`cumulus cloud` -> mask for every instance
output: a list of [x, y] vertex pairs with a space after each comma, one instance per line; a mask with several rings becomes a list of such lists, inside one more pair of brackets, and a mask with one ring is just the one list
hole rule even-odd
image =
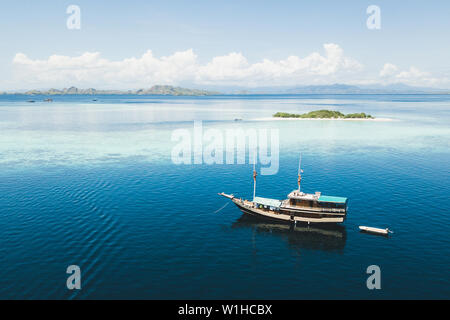
[[218, 57], [214, 58], [211, 62], [198, 68], [197, 81], [201, 83], [212, 83], [218, 81], [224, 81], [231, 83], [242, 82], [242, 80], [258, 83], [260, 84], [274, 82], [281, 84], [293, 84], [319, 78], [340, 73], [356, 72], [362, 69], [362, 65], [355, 60], [344, 56], [343, 51], [337, 44], [324, 44], [325, 56], [315, 52], [303, 58], [296, 56], [290, 56], [283, 60], [278, 61], [274, 61], [267, 59], [253, 64], [249, 64], [246, 58], [240, 53], [232, 53], [226, 56]]
[[133, 57], [118, 61], [113, 61], [102, 58], [99, 52], [92, 53], [88, 52], [76, 57], [53, 55], [45, 60], [32, 60], [22, 53], [16, 54], [13, 60], [16, 78], [32, 83], [34, 82], [39, 83], [52, 84], [56, 83], [79, 84], [101, 84], [112, 85], [126, 83], [146, 83], [155, 81], [160, 81], [166, 83], [173, 83], [177, 81], [182, 80], [190, 76], [196, 67], [196, 56], [191, 49], [183, 52], [178, 52], [170, 56], [159, 58], [154, 57], [150, 50], [138, 58]]
[[419, 70], [417, 67], [413, 66], [406, 70], [401, 70], [395, 65], [390, 63], [386, 63], [382, 68], [379, 73], [380, 77], [382, 77], [385, 83], [401, 83], [410, 85], [415, 86], [448, 86], [449, 79], [445, 77], [440, 78], [434, 77], [431, 73]]
[[266, 59], [251, 64], [242, 53], [234, 52], [221, 56], [214, 57], [208, 62], [204, 64], [199, 63], [196, 55], [192, 49], [175, 53], [169, 56], [155, 57], [150, 49], [139, 57], [133, 57], [115, 61], [103, 58], [99, 52], [87, 52], [77, 56], [53, 55], [44, 60], [32, 59], [22, 53], [17, 53], [13, 60], [15, 79], [30, 84], [38, 84], [42, 86], [60, 86], [65, 85], [113, 87], [139, 87], [157, 84], [176, 84], [185, 83], [215, 85], [238, 85], [242, 86], [261, 85], [293, 85], [305, 83], [327, 83], [332, 79], [337, 79], [348, 74], [354, 74], [363, 68], [362, 64], [352, 58], [345, 56], [342, 48], [336, 44], [323, 44], [324, 53], [313, 52], [305, 57], [290, 56], [285, 59], [277, 61]]
[[139, 57], [131, 57], [120, 60], [112, 60], [105, 58], [98, 52], [87, 52], [77, 56], [52, 55], [45, 59], [33, 59], [22, 53], [17, 53], [13, 59], [13, 73], [15, 83], [27, 88], [63, 87], [67, 86], [128, 89], [147, 87], [158, 84], [201, 86], [237, 86], [244, 87], [285, 85], [286, 86], [317, 84], [347, 83], [356, 85], [380, 83], [384, 84], [401, 83], [416, 86], [434, 86], [449, 87], [450, 81], [448, 77], [436, 77], [413, 66], [403, 71], [393, 63], [385, 63], [379, 72], [373, 76], [365, 72], [362, 64], [354, 59], [345, 55], [343, 49], [337, 44], [329, 43], [323, 45], [323, 52], [313, 52], [303, 57], [293, 55], [280, 60], [263, 59], [255, 62], [249, 62], [243, 53], [236, 52], [214, 57], [205, 63], [200, 63], [196, 54], [192, 49], [178, 52], [168, 56], [156, 57], [150, 49]]
[[397, 72], [398, 68], [398, 67], [393, 64], [389, 63], [386, 63], [383, 67], [379, 74], [381, 78], [382, 77], [386, 77], [394, 75]]
[[430, 73], [421, 71], [417, 68], [413, 66], [411, 66], [409, 70], [400, 72], [395, 76], [396, 78], [401, 80], [412, 79], [430, 79], [431, 75]]

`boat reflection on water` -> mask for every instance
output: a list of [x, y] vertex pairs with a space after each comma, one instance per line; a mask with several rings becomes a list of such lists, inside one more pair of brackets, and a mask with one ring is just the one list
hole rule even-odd
[[303, 224], [291, 225], [269, 221], [269, 222], [244, 214], [232, 224], [232, 228], [252, 228], [257, 234], [269, 234], [279, 236], [287, 240], [290, 247], [297, 250], [303, 249], [318, 250], [332, 252], [343, 253], [346, 241], [346, 231], [345, 226], [333, 224], [331, 225], [313, 225]]

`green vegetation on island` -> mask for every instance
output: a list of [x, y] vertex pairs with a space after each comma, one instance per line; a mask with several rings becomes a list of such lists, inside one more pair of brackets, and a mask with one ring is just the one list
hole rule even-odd
[[338, 111], [326, 110], [319, 110], [301, 114], [294, 114], [282, 112], [278, 112], [273, 115], [273, 117], [286, 118], [302, 118], [307, 119], [311, 118], [324, 119], [375, 119], [371, 115], [363, 113], [358, 113], [344, 114]]

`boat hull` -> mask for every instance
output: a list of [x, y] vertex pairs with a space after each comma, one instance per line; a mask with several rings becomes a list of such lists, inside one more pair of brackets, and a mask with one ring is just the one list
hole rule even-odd
[[345, 215], [340, 215], [322, 214], [312, 213], [308, 211], [303, 212], [299, 210], [291, 211], [284, 210], [276, 211], [270, 210], [266, 210], [254, 207], [250, 202], [234, 198], [232, 200], [237, 207], [244, 213], [269, 220], [288, 223], [295, 223], [299, 222], [308, 223], [342, 223], [345, 219]]

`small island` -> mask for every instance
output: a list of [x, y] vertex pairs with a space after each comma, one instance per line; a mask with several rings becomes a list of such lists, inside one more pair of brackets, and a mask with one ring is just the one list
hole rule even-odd
[[273, 117], [280, 118], [292, 118], [313, 119], [376, 119], [368, 114], [362, 113], [358, 113], [344, 114], [338, 111], [324, 110], [318, 110], [302, 114], [294, 114], [282, 112], [278, 112], [273, 115]]

